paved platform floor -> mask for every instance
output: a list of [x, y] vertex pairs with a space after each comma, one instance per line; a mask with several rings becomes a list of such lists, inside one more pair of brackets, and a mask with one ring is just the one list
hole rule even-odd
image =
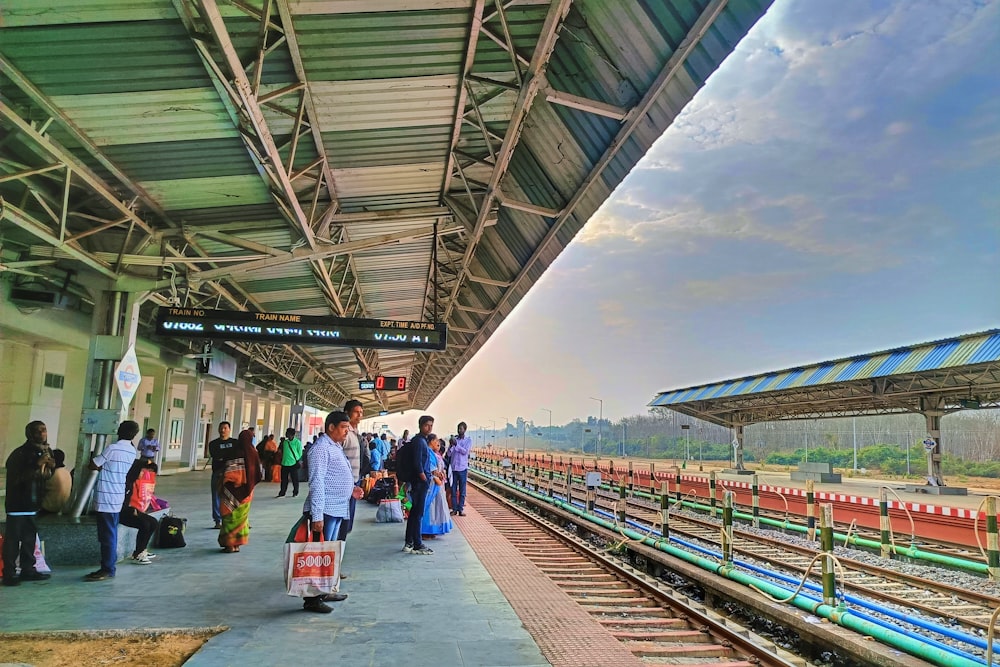
[[86, 583], [81, 577], [98, 566], [58, 567], [48, 582], [26, 582], [18, 587], [0, 589], [0, 632], [150, 628], [197, 628], [223, 626], [229, 628], [208, 641], [186, 664], [194, 666], [302, 664], [306, 661], [335, 660], [354, 665], [463, 666], [525, 666], [549, 664], [459, 530], [427, 543], [436, 551], [431, 557], [402, 553], [403, 524], [374, 524], [375, 507], [361, 502], [345, 554], [344, 571], [350, 575], [341, 587], [350, 597], [324, 616], [301, 611], [302, 600], [285, 595], [281, 567], [283, 542], [291, 525], [299, 516], [306, 491], [304, 485], [298, 498], [275, 498], [276, 484], [260, 484], [252, 506], [250, 543], [234, 554], [221, 554], [211, 525], [208, 472], [190, 472], [160, 478], [156, 494], [170, 502], [175, 515], [188, 518], [185, 549], [159, 550], [151, 566], [120, 562], [115, 580]]

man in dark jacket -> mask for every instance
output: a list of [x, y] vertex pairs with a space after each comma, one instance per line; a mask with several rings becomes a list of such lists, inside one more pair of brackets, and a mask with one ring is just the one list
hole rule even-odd
[[[35, 571], [34, 551], [37, 533], [35, 517], [45, 492], [45, 481], [51, 477], [55, 466], [47, 439], [47, 427], [42, 421], [32, 421], [25, 428], [26, 442], [11, 453], [6, 462], [6, 488], [5, 507], [7, 518], [2, 550], [3, 570], [2, 584], [8, 586], [18, 585], [23, 581], [47, 580], [51, 575]], [[16, 577], [15, 563], [20, 555], [21, 578]]]

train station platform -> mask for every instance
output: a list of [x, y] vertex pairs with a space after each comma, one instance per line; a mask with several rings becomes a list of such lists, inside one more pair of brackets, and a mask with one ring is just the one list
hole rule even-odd
[[282, 546], [289, 529], [300, 515], [307, 488], [304, 484], [298, 498], [276, 498], [277, 484], [259, 484], [251, 507], [251, 541], [236, 554], [221, 553], [210, 515], [209, 472], [198, 471], [161, 477], [155, 493], [169, 502], [174, 515], [187, 518], [186, 548], [158, 550], [151, 566], [120, 562], [116, 578], [101, 582], [84, 582], [83, 576], [98, 566], [54, 566], [52, 579], [0, 590], [0, 632], [20, 632], [223, 628], [185, 664], [193, 666], [303, 664], [331, 659], [352, 665], [406, 665], [527, 666], [549, 664], [460, 529], [427, 543], [436, 551], [429, 557], [402, 553], [404, 525], [374, 523], [375, 507], [361, 502], [345, 554], [344, 571], [349, 575], [340, 588], [350, 597], [325, 615], [303, 612], [301, 600], [285, 595], [282, 572]]

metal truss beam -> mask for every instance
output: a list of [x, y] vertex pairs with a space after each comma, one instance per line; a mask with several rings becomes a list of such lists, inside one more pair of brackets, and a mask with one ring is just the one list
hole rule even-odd
[[545, 92], [547, 101], [556, 104], [621, 121], [628, 116], [629, 110], [623, 107], [597, 101], [553, 89], [549, 86]]
[[[196, 25], [195, 12], [185, 11], [192, 7], [186, 0], [175, 0], [195, 45], [209, 73], [225, 93], [221, 96], [234, 107], [245, 144], [272, 193], [279, 210], [289, 219], [312, 252], [321, 252], [318, 256], [294, 260], [308, 262], [334, 313], [339, 316], [357, 315], [357, 307], [362, 304], [360, 287], [352, 260], [347, 260], [354, 278], [348, 287], [358, 298], [355, 312], [351, 314], [332, 281], [324, 260], [329, 256], [322, 252], [314, 227], [328, 224], [327, 217], [336, 213], [336, 201], [332, 177], [319, 131], [314, 122], [315, 111], [301, 64], [288, 7], [281, 2], [277, 3], [278, 18], [284, 17], [280, 26], [272, 19], [272, 2], [268, 0], [259, 13], [251, 7], [244, 8], [260, 22], [258, 51], [252, 64], [255, 80], [251, 81], [235, 47], [215, 0], [197, 0], [197, 13], [204, 26], [204, 31]], [[299, 85], [284, 86], [285, 93], [300, 95], [290, 155], [286, 166], [262, 110], [263, 104], [274, 99], [274, 93], [261, 100], [258, 83], [264, 60], [272, 48], [266, 47], [268, 31], [272, 29], [282, 31], [281, 43], [295, 49], [290, 55], [295, 63]], [[313, 163], [321, 168], [322, 177], [316, 179], [309, 214], [304, 210], [292, 182], [295, 144], [307, 111], [311, 111], [308, 121], [321, 162]], [[370, 374], [378, 372], [378, 355], [355, 348], [355, 355], [363, 371]], [[321, 188], [325, 182], [330, 203], [325, 215], [316, 216]], [[210, 35], [221, 57], [218, 63], [199, 38], [203, 31]]]
[[451, 210], [443, 206], [436, 207], [424, 207], [369, 211], [353, 213], [341, 213], [330, 216], [329, 220], [331, 224], [336, 226], [358, 224], [368, 224], [384, 222], [396, 222], [419, 221], [453, 216]]
[[[55, 119], [67, 134], [129, 191], [133, 197], [138, 197], [146, 208], [155, 214], [166, 226], [175, 226], [165, 212], [142, 187], [136, 183], [113, 162], [107, 158], [97, 145], [79, 128], [39, 89], [4, 56], [0, 53], [0, 70], [41, 110], [51, 118]], [[76, 165], [72, 168], [79, 173], [85, 173]], [[95, 174], [91, 176], [107, 187]], [[62, 163], [69, 164], [68, 160], [59, 158]]]
[[[506, 174], [511, 159], [519, 143], [523, 127], [532, 103], [545, 85], [545, 72], [557, 41], [560, 28], [572, 4], [572, 0], [552, 0], [548, 5], [548, 10], [529, 62], [519, 56], [510, 39], [503, 3], [497, 3], [495, 12], [481, 21], [479, 30], [511, 55], [511, 65], [518, 92], [499, 150], [494, 151], [493, 142], [480, 109], [480, 102], [471, 91], [471, 64], [474, 59], [476, 45], [470, 35], [463, 73], [460, 100], [464, 105], [458, 107], [444, 186], [450, 186], [450, 176], [454, 167], [458, 167], [458, 174], [462, 180], [475, 215], [460, 264], [461, 269], [447, 299], [443, 319], [449, 321], [455, 308], [469, 309], [458, 304], [458, 294], [471, 272], [470, 266], [489, 219], [496, 220], [495, 206], [498, 202], [500, 182]], [[490, 154], [488, 160], [475, 158], [477, 164], [493, 166], [482, 197], [474, 196], [456, 150], [461, 124], [470, 112], [474, 113]], [[420, 371], [413, 394], [420, 395], [428, 368], [443, 356], [439, 355], [426, 360]], [[484, 26], [485, 22], [497, 17], [505, 34], [503, 40]], [[501, 85], [496, 94], [506, 93], [509, 86]], [[441, 195], [443, 202], [450, 191], [443, 188]], [[471, 105], [464, 104], [463, 96]]]
[[[530, 257], [521, 269], [489, 315], [483, 322], [478, 333], [461, 356], [447, 358], [452, 364], [448, 378], [457, 374], [475, 351], [479, 349], [484, 335], [489, 331], [489, 324], [506, 302], [527, 278], [539, 258], [545, 255], [566, 222], [586, 195], [589, 189], [599, 182], [603, 173], [643, 120], [649, 110], [681, 69], [702, 38], [725, 8], [728, 0], [711, 0], [673, 53], [641, 99], [629, 112], [616, 136], [577, 189], [570, 202], [564, 207]], [[438, 383], [433, 394], [427, 397], [428, 403], [440, 390], [444, 383]], [[422, 389], [422, 385], [417, 385], [417, 390]]]
[[90, 254], [84, 251], [74, 242], [64, 242], [51, 232], [47, 226], [16, 207], [0, 198], [0, 220], [6, 220], [12, 223], [62, 251], [68, 256], [80, 262], [104, 276], [113, 279], [117, 278], [118, 274], [112, 266], [95, 258]]

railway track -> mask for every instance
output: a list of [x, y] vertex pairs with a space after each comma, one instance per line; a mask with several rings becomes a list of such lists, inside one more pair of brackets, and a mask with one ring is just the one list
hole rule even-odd
[[[842, 556], [837, 557], [845, 569], [843, 584], [846, 590], [856, 594], [945, 619], [950, 625], [962, 627], [972, 631], [988, 631], [991, 613], [1000, 605], [999, 597], [876, 566]], [[803, 576], [818, 550], [792, 544], [779, 540], [740, 530], [734, 527], [734, 549], [735, 553], [774, 565]], [[670, 525], [671, 534], [694, 538], [710, 544], [718, 543], [719, 525], [708, 520], [672, 515]], [[633, 512], [637, 519], [652, 524], [660, 515], [649, 512]], [[818, 568], [813, 569], [813, 580], [819, 582]]]
[[611, 558], [582, 539], [523, 509], [479, 485], [470, 483], [470, 502], [493, 526], [540, 570], [625, 645], [628, 650], [649, 665], [699, 665], [721, 667], [739, 667], [805, 665], [805, 661], [782, 650], [715, 614], [687, 604], [675, 592], [661, 589], [651, 579]]
[[[899, 517], [893, 522], [893, 533], [896, 545], [902, 548], [916, 546], [920, 551], [969, 561], [974, 563], [987, 564], [986, 556], [973, 548], [960, 544], [937, 540], [927, 537], [910, 535], [899, 530]], [[865, 527], [860, 527], [837, 521], [834, 526], [835, 532], [852, 535], [878, 543], [881, 537], [879, 531]], [[760, 517], [781, 521], [790, 520], [805, 525], [805, 517], [762, 508], [760, 512]], [[612, 490], [602, 489], [597, 495], [617, 501], [618, 494]], [[560, 473], [555, 473], [555, 488], [565, 488], [565, 477]], [[621, 476], [608, 481], [615, 487], [627, 484], [627, 477]], [[634, 486], [636, 491], [655, 495], [660, 492], [644, 486]], [[575, 497], [582, 497], [587, 488], [579, 484], [574, 484]], [[709, 505], [711, 499], [699, 496], [693, 496], [686, 499]], [[751, 509], [748, 505], [737, 502], [737, 511], [750, 514]], [[534, 478], [529, 474], [526, 480], [523, 474], [518, 474], [516, 478], [534, 485]], [[737, 500], [742, 493], [744, 501], [749, 493], [746, 489], [738, 489]], [[543, 485], [548, 482], [544, 477], [546, 470], [541, 470], [542, 478], [539, 482]], [[980, 531], [985, 531], [985, 520], [980, 526]], [[630, 502], [637, 501], [642, 502], [639, 498], [630, 498]], [[982, 539], [985, 547], [986, 539], [985, 535]], [[720, 484], [720, 489], [725, 489], [724, 485]], [[675, 495], [671, 494], [671, 503]]]

